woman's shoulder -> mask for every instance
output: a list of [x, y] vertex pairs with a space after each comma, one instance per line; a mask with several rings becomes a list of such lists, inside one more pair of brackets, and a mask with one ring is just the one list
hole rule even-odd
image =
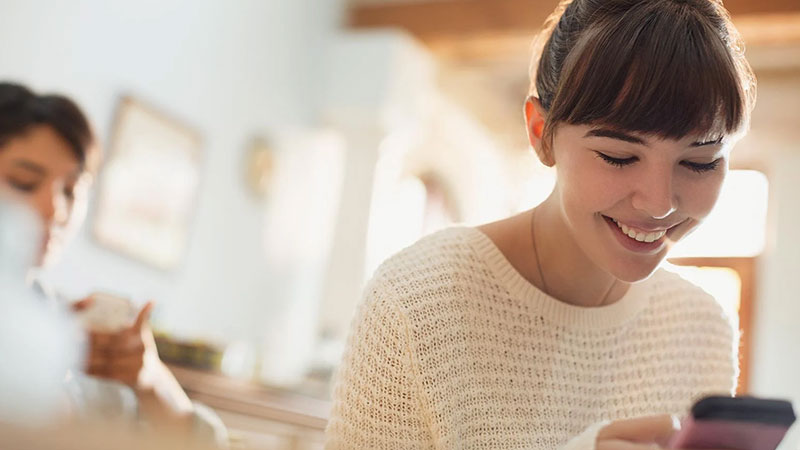
[[476, 278], [486, 274], [485, 263], [474, 249], [475, 242], [480, 239], [480, 232], [474, 228], [463, 226], [454, 226], [433, 233], [424, 237], [385, 260], [376, 270], [368, 283], [368, 289], [377, 289], [385, 293], [406, 299], [428, 294], [433, 290], [438, 290], [438, 298], [446, 297], [446, 293], [475, 282]]
[[453, 226], [435, 232], [423, 237], [411, 245], [394, 254], [382, 263], [374, 273], [373, 278], [407, 278], [416, 279], [420, 277], [428, 277], [433, 272], [441, 271], [470, 270], [480, 262], [478, 258], [474, 257], [473, 242], [478, 231], [473, 228], [465, 226]]
[[678, 320], [689, 322], [694, 320], [703, 322], [704, 324], [715, 323], [727, 329], [738, 329], [736, 313], [722, 303], [722, 299], [717, 298], [698, 285], [694, 283], [681, 274], [679, 268], [670, 265], [666, 265], [655, 272], [649, 281], [651, 293], [655, 301], [651, 303], [657, 308], [663, 310], [661, 316], [675, 316]]
[[678, 267], [666, 263], [655, 272], [649, 281], [651, 288], [657, 295], [681, 300], [686, 299], [693, 301], [699, 301], [700, 304], [707, 306], [719, 305], [715, 298], [704, 289], [687, 278]]

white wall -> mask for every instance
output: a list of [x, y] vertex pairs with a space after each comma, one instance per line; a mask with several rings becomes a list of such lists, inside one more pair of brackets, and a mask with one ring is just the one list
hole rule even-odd
[[[753, 338], [752, 373], [751, 389], [754, 394], [761, 396], [791, 399], [795, 405], [795, 409], [800, 413], [800, 333], [800, 243], [797, 233], [800, 228], [800, 202], [798, 198], [800, 165], [800, 150], [795, 139], [794, 143], [785, 142], [784, 149], [794, 148], [792, 152], [785, 152], [773, 167], [771, 202], [775, 209], [775, 220], [770, 229], [774, 239], [774, 244], [762, 260], [760, 275], [761, 285], [755, 312], [755, 326]], [[794, 427], [785, 449], [800, 449], [800, 424]]]
[[328, 36], [338, 23], [338, 1], [286, 0], [167, 0], [147, 0], [132, 2], [97, 0], [50, 1], [42, 0], [4, 0], [0, 8], [0, 78], [21, 81], [40, 91], [63, 91], [77, 100], [88, 113], [103, 142], [108, 138], [118, 95], [129, 92], [193, 127], [202, 135], [204, 157], [199, 201], [190, 231], [189, 250], [184, 263], [174, 272], [159, 272], [100, 247], [92, 240], [89, 223], [49, 278], [64, 292], [75, 297], [100, 288], [130, 294], [135, 300], [155, 299], [161, 304], [153, 319], [175, 332], [193, 335], [230, 336], [251, 334], [264, 326], [264, 319], [282, 300], [270, 295], [281, 280], [270, 276], [260, 242], [264, 219], [261, 206], [253, 202], [244, 188], [242, 156], [250, 139], [258, 133], [269, 139], [275, 130], [308, 126], [312, 122], [319, 75], [318, 59]]
[[[749, 337], [751, 344], [750, 377], [750, 391], [753, 395], [788, 399], [794, 402], [796, 408], [800, 413], [800, 350], [795, 343], [800, 342], [800, 267], [800, 239], [796, 236], [800, 224], [800, 200], [797, 195], [800, 190], [800, 122], [800, 111], [797, 107], [800, 102], [800, 46], [782, 48], [774, 47], [753, 48], [748, 50], [748, 58], [754, 66], [758, 79], [758, 100], [753, 114], [751, 130], [734, 150], [733, 158], [739, 165], [764, 171], [768, 175], [770, 192], [765, 252], [758, 258], [756, 297], [753, 312], [753, 327]], [[800, 422], [793, 429], [781, 449], [800, 449]]]
[[[760, 155], [770, 180], [769, 223], [765, 253], [760, 257], [757, 301], [754, 311], [754, 327], [752, 336], [751, 391], [756, 395], [791, 399], [800, 410], [800, 298], [800, 239], [797, 234], [800, 229], [800, 176], [800, 111], [797, 107], [800, 102], [800, 67], [759, 73], [759, 97], [753, 117], [752, 132], [742, 143], [752, 155]], [[785, 448], [796, 449], [800, 444], [800, 426], [795, 426]]]
[[428, 49], [403, 31], [386, 29], [343, 33], [332, 40], [328, 52], [328, 89], [324, 94], [320, 112], [322, 120], [342, 131], [349, 143], [348, 170], [321, 314], [320, 327], [326, 337], [343, 340], [346, 336], [355, 307], [360, 300], [364, 283], [382, 261], [421, 237], [422, 221], [415, 225], [413, 215], [403, 208], [396, 196], [401, 182], [408, 177], [431, 171], [440, 176], [451, 189], [464, 223], [474, 224], [486, 222], [508, 215], [512, 208], [506, 198], [509, 193], [501, 153], [489, 131], [465, 111], [442, 95], [437, 83], [440, 68]]

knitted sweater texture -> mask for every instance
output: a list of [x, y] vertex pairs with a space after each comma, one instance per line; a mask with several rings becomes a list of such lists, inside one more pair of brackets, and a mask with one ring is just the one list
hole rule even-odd
[[736, 323], [708, 293], [662, 268], [646, 280], [632, 285], [623, 298], [608, 306], [589, 308], [576, 307], [551, 298], [522, 277], [487, 236], [473, 227], [454, 227], [432, 234], [387, 260], [370, 280], [354, 320], [334, 391], [334, 405], [327, 431], [326, 449], [594, 449], [597, 431], [610, 420], [662, 413], [685, 414], [695, 399], [707, 394], [733, 394], [738, 374], [738, 333]]

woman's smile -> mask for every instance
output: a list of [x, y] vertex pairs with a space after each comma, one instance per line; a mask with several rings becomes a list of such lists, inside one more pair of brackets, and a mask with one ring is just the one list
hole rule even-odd
[[673, 225], [655, 226], [636, 226], [628, 224], [608, 216], [602, 215], [603, 220], [608, 224], [617, 241], [626, 249], [635, 253], [654, 254], [660, 252], [670, 237], [670, 234], [676, 227], [685, 222], [684, 220]]

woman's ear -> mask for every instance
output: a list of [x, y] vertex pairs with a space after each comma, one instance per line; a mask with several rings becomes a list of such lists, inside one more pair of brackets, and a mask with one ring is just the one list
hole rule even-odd
[[544, 142], [542, 138], [545, 125], [546, 115], [538, 98], [530, 95], [526, 100], [524, 110], [526, 125], [529, 141], [541, 162], [548, 167], [552, 167], [555, 163], [550, 147], [543, 144]]

